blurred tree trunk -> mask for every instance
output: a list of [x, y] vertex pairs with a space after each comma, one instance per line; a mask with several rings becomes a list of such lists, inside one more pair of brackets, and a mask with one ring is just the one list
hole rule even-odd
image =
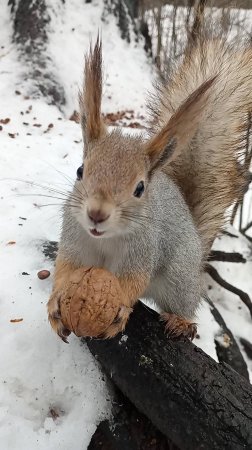
[[133, 0], [104, 0], [104, 8], [102, 18], [103, 21], [109, 22], [111, 13], [116, 17], [118, 26], [120, 30], [122, 39], [124, 39], [129, 43], [134, 37], [136, 40], [138, 32], [135, 21], [135, 17], [138, 16], [138, 1], [135, 5]]
[[49, 57], [46, 51], [47, 49], [48, 37], [46, 28], [50, 22], [50, 17], [47, 11], [46, 0], [8, 0], [11, 12], [13, 28], [13, 40], [17, 45], [17, 49], [24, 68], [23, 76], [31, 95], [37, 97], [42, 95], [47, 98], [48, 103], [55, 104], [59, 107], [65, 103], [65, 98], [63, 89], [60, 85], [52, 69], [54, 66], [53, 62]]

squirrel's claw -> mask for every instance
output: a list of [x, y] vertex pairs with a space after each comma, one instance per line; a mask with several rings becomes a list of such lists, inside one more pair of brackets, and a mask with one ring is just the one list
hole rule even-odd
[[166, 323], [165, 324], [165, 331], [168, 337], [172, 339], [181, 338], [186, 338], [192, 341], [195, 337], [197, 333], [197, 324], [187, 320], [175, 314], [169, 313], [162, 313], [161, 316], [161, 320]]
[[110, 326], [108, 328], [103, 334], [100, 338], [111, 338], [115, 336], [124, 330], [128, 320], [129, 316], [132, 311], [132, 308], [122, 305], [117, 315]]
[[68, 343], [67, 337], [68, 337], [71, 333], [63, 324], [61, 320], [60, 307], [59, 308], [60, 299], [60, 295], [61, 294], [53, 292], [47, 304], [48, 314], [48, 319], [53, 329], [63, 341], [63, 342]]

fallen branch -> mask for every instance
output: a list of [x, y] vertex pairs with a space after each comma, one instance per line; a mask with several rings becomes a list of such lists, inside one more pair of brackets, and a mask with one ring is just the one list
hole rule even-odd
[[220, 276], [218, 272], [212, 265], [208, 264], [205, 266], [205, 270], [212, 278], [215, 281], [222, 287], [240, 297], [241, 301], [246, 305], [250, 312], [252, 318], [252, 303], [250, 298], [249, 295], [240, 289], [232, 285], [225, 280]]
[[199, 448], [203, 450], [224, 449], [235, 450], [248, 449], [252, 448], [252, 408], [252, 386], [227, 365], [217, 363], [190, 342], [171, 341], [166, 338], [163, 327], [158, 318], [158, 314], [143, 305], [139, 302], [135, 308], [128, 323], [124, 334], [109, 340], [86, 339], [87, 343], [90, 350], [100, 363], [107, 374], [138, 409], [143, 412], [160, 431], [169, 438], [182, 450], [194, 450]]
[[141, 414], [129, 400], [117, 389], [115, 389], [113, 401], [112, 417], [111, 420], [105, 420], [99, 424], [91, 440], [87, 450], [145, 450], [180, 450], [172, 444], [170, 440], [159, 431], [156, 428], [145, 415]]

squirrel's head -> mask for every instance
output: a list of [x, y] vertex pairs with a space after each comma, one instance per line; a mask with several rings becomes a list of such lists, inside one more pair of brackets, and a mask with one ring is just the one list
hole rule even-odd
[[109, 237], [116, 234], [120, 234], [142, 223], [140, 216], [140, 210], [143, 213], [146, 201], [148, 178], [148, 160], [142, 149], [143, 145], [141, 139], [133, 138], [123, 135], [120, 130], [116, 130], [104, 135], [94, 142], [86, 144], [86, 146], [83, 165], [77, 170], [77, 179], [75, 188], [80, 191], [82, 199], [82, 209], [75, 209], [79, 221], [90, 234], [96, 237]]
[[109, 237], [128, 232], [139, 226], [143, 226], [146, 219], [149, 215], [148, 204], [148, 186], [153, 176], [176, 157], [182, 146], [186, 145], [193, 136], [196, 130], [202, 108], [205, 103], [205, 94], [214, 80], [207, 81], [179, 108], [166, 125], [148, 140], [144, 140], [143, 137], [133, 137], [125, 134], [119, 129], [109, 132], [103, 121], [101, 113], [102, 83], [102, 64], [101, 43], [98, 37], [95, 47], [91, 49], [85, 60], [85, 72], [83, 89], [80, 95], [80, 116], [84, 142], [85, 146], [83, 164], [77, 169], [77, 178], [73, 195], [74, 200], [73, 213], [86, 231], [94, 237]]

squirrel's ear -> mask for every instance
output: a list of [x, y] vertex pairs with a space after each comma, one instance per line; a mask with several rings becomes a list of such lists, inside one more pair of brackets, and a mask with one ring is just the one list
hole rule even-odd
[[79, 94], [80, 118], [84, 141], [86, 144], [102, 137], [106, 132], [106, 128], [101, 116], [102, 81], [102, 44], [98, 33], [97, 41], [94, 48], [90, 47], [90, 51], [85, 57], [84, 81], [82, 90]]
[[146, 151], [150, 161], [150, 171], [152, 171], [171, 162], [179, 153], [185, 145], [189, 143], [193, 137], [198, 127], [202, 111], [206, 104], [208, 99], [209, 89], [217, 77], [214, 77], [204, 83], [188, 97], [186, 101], [182, 104], [170, 119], [168, 123], [146, 143]]

